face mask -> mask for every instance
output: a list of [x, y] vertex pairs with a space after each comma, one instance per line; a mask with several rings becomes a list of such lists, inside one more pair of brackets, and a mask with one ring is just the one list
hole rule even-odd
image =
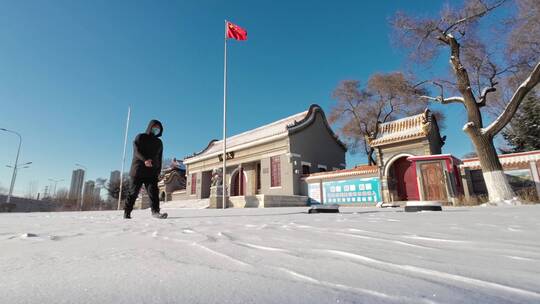
[[161, 129], [157, 127], [153, 127], [151, 130], [152, 134], [156, 136], [161, 132]]

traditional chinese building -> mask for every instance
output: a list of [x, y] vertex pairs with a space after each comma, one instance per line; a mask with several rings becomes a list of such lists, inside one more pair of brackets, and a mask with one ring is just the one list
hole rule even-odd
[[[427, 108], [423, 113], [380, 124], [376, 133], [368, 139], [368, 144], [376, 150], [377, 166], [361, 165], [345, 170], [345, 146], [332, 131], [321, 108], [313, 104], [308, 110], [228, 138], [227, 168], [224, 182], [229, 192], [228, 205], [234, 207], [304, 206], [310, 203], [368, 206], [377, 204], [402, 205], [409, 201], [433, 201], [445, 204], [456, 204], [463, 200], [470, 201], [487, 194], [477, 158], [461, 160], [449, 154], [440, 154], [446, 137], [442, 137], [435, 117]], [[160, 186], [166, 200], [194, 199], [198, 200], [210, 197], [213, 169], [222, 169], [222, 141], [212, 140], [204, 150], [187, 157], [184, 161], [187, 171], [183, 180], [183, 172], [164, 174]], [[500, 155], [500, 160], [514, 190], [532, 192], [532, 198], [540, 192], [540, 151]]]
[[162, 171], [159, 178], [159, 184], [158, 182], [160, 201], [169, 201], [173, 199], [173, 193], [180, 193], [184, 194], [186, 187], [186, 170], [182, 167], [177, 168], [169, 168]]
[[[231, 204], [237, 207], [242, 207], [247, 205], [266, 206], [286, 202], [286, 205], [303, 205], [307, 204], [307, 198], [303, 195], [301, 176], [316, 172], [339, 170], [345, 168], [345, 156], [347, 149], [332, 130], [329, 125], [322, 108], [317, 105], [311, 105], [308, 110], [260, 127], [228, 138], [227, 143], [227, 168], [225, 176], [225, 184], [229, 190]], [[187, 178], [186, 197], [191, 198], [206, 198], [210, 196], [212, 170], [222, 168], [222, 141], [212, 140], [205, 149], [184, 159], [184, 163], [187, 168]]]
[[441, 149], [444, 144], [445, 138], [440, 136], [439, 129], [436, 119], [427, 108], [423, 113], [380, 124], [376, 135], [368, 139], [368, 144], [376, 150], [383, 200], [387, 202], [416, 200], [420, 200], [419, 182], [417, 178], [420, 175], [418, 171], [419, 167], [415, 166], [413, 162], [409, 157], [441, 154]]

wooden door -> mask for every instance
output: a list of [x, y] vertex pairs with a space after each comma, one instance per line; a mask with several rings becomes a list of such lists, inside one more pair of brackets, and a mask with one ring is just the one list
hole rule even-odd
[[394, 177], [396, 181], [397, 192], [400, 200], [419, 200], [419, 196], [416, 172], [412, 162], [407, 160], [405, 156], [395, 161], [393, 165], [394, 169]]
[[440, 200], [447, 201], [446, 184], [443, 166], [441, 162], [430, 162], [426, 163], [418, 163], [420, 169], [423, 192], [425, 200], [434, 200], [432, 201]]
[[231, 196], [241, 196], [245, 195], [245, 188], [246, 180], [243, 169], [240, 169], [234, 173], [232, 180], [232, 185], [231, 187], [232, 191]]

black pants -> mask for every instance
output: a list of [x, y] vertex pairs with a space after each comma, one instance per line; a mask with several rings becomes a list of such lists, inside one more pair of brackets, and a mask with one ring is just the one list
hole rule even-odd
[[145, 178], [132, 177], [130, 186], [129, 193], [126, 204], [124, 209], [130, 212], [132, 211], [136, 200], [138, 198], [140, 190], [143, 184], [144, 184], [151, 203], [151, 212], [159, 212], [160, 210], [159, 194], [158, 181], [157, 177]]

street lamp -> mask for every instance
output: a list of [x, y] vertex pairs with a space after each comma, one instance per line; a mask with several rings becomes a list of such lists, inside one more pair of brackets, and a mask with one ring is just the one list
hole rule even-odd
[[29, 168], [30, 167], [29, 165], [33, 163], [31, 162], [26, 162], [28, 163], [20, 164], [15, 167], [11, 165], [6, 165], [6, 167], [10, 168], [14, 168], [18, 170], [21, 169], [25, 168]]
[[65, 180], [63, 179], [55, 179], [49, 178], [48, 180], [54, 183], [54, 189], [53, 191], [55, 199], [56, 197], [56, 193], [57, 185], [59, 182], [63, 182]]
[[80, 211], [83, 211], [83, 201], [84, 189], [84, 185], [85, 175], [86, 171], [88, 171], [87, 167], [78, 163], [77, 163], [74, 165], [80, 167], [84, 169], [83, 172], [83, 176], [81, 189], [80, 200]]
[[18, 136], [19, 137], [19, 141], [17, 153], [14, 165], [13, 166], [13, 171], [10, 188], [9, 193], [6, 200], [6, 203], [10, 203], [15, 183], [17, 173], [18, 161], [20, 153], [22, 142], [22, 137], [18, 132], [10, 130], [4, 128], [0, 128], [0, 131], [2, 131], [14, 134]]
[[[20, 166], [16, 167], [16, 170], [27, 168], [31, 167], [27, 165], [25, 166], [18, 165]], [[14, 167], [10, 165], [6, 165], [6, 167], [10, 168], [14, 168]]]

